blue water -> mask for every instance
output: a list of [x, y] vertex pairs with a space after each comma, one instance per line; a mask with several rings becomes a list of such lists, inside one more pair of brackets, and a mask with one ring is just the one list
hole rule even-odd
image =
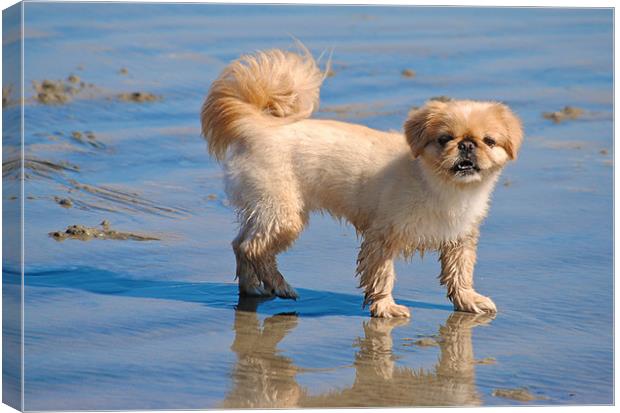
[[[507, 9], [392, 7], [168, 5], [25, 3], [25, 97], [32, 98], [31, 81], [66, 78], [71, 72], [97, 87], [93, 93], [56, 107], [26, 101], [25, 152], [30, 157], [78, 165], [80, 170], [31, 174], [25, 185], [25, 409], [30, 410], [72, 410], [237, 407], [568, 404], [609, 404], [613, 402], [613, 361], [612, 178], [613, 174], [612, 11], [604, 9]], [[301, 295], [300, 300], [238, 300], [234, 278], [234, 257], [229, 245], [236, 232], [235, 218], [224, 197], [220, 167], [209, 158], [200, 135], [198, 113], [210, 83], [230, 60], [259, 48], [291, 48], [295, 36], [317, 54], [333, 48], [334, 76], [325, 80], [318, 117], [342, 119], [381, 129], [400, 129], [408, 110], [435, 95], [506, 101], [524, 120], [526, 138], [518, 161], [507, 168], [495, 192], [490, 214], [483, 226], [476, 275], [476, 289], [493, 298], [500, 311], [494, 319], [454, 313], [436, 279], [439, 269], [435, 253], [397, 266], [396, 300], [412, 309], [412, 320], [371, 320], [353, 275], [358, 244], [353, 228], [316, 215], [294, 248], [281, 256], [281, 271]], [[54, 240], [47, 234], [73, 224], [96, 225], [106, 218], [117, 230], [142, 232], [160, 237], [161, 242]], [[586, 110], [584, 118], [555, 125], [540, 115], [568, 105]], [[162, 101], [140, 104], [117, 101], [115, 94], [142, 90], [164, 96]], [[492, 396], [494, 389], [524, 387], [540, 400], [523, 402]], [[70, 139], [71, 131], [93, 131], [105, 148], [96, 149]], [[3, 269], [5, 288], [19, 286], [18, 269], [9, 265]], [[421, 337], [435, 337], [439, 345], [424, 348], [410, 344]], [[74, 182], [106, 189], [105, 195], [82, 191]], [[72, 198], [75, 207], [64, 209], [53, 200], [55, 196]], [[19, 202], [4, 200], [7, 214], [18, 212]], [[414, 79], [400, 76], [405, 68], [416, 70]], [[360, 110], [342, 113], [343, 105], [357, 105]], [[20, 109], [13, 105], [2, 112], [9, 117]], [[14, 231], [16, 221], [3, 224]], [[474, 361], [492, 357], [486, 365]]]

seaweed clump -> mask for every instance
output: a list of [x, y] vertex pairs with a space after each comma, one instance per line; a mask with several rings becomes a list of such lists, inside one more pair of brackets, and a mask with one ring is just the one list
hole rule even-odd
[[72, 199], [66, 198], [55, 197], [54, 200], [61, 206], [65, 208], [71, 208], [73, 205]]
[[429, 101], [430, 101], [449, 102], [453, 100], [451, 97], [445, 95], [441, 95], [439, 96], [435, 96], [430, 98]]
[[401, 75], [406, 78], [412, 78], [416, 76], [416, 72], [414, 70], [410, 69], [404, 69], [403, 71], [402, 69]]
[[147, 102], [151, 102], [161, 100], [161, 97], [148, 92], [132, 92], [130, 93], [123, 93], [117, 96], [119, 99], [123, 101], [139, 103]]
[[584, 110], [580, 108], [571, 106], [565, 106], [562, 110], [553, 112], [545, 112], [542, 114], [543, 118], [551, 120], [555, 123], [559, 123], [568, 120], [574, 120], [583, 116]]
[[539, 398], [534, 395], [524, 388], [518, 388], [516, 389], [497, 389], [492, 392], [492, 396], [497, 397], [515, 400], [517, 401], [526, 402], [530, 401], [539, 400]]
[[9, 86], [3, 87], [2, 90], [2, 106], [3, 108], [9, 106], [12, 102], [12, 96], [11, 98], [12, 92], [12, 87], [10, 84]]
[[101, 149], [106, 147], [103, 143], [97, 140], [97, 138], [93, 132], [89, 131], [82, 132], [78, 131], [73, 131], [71, 134], [72, 139], [82, 144], [89, 145], [95, 148]]
[[56, 81], [47, 79], [40, 82], [36, 81], [33, 81], [33, 87], [35, 90], [36, 94], [35, 98], [39, 103], [51, 105], [55, 105], [67, 103], [77, 91], [76, 87], [61, 80]]
[[57, 241], [63, 241], [66, 239], [77, 239], [82, 241], [86, 241], [94, 239], [132, 240], [137, 241], [142, 241], [159, 240], [159, 238], [132, 233], [116, 231], [111, 229], [109, 221], [105, 220], [100, 224], [100, 227], [89, 227], [82, 225], [71, 225], [67, 227], [65, 231], [55, 231], [48, 234]]

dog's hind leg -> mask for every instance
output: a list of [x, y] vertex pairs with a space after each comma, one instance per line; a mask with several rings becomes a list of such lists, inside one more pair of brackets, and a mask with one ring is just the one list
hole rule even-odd
[[254, 267], [241, 246], [245, 233], [245, 228], [241, 228], [238, 235], [231, 244], [236, 257], [236, 277], [238, 280], [240, 295], [255, 296], [267, 296], [271, 294], [266, 291], [256, 274]]
[[239, 279], [239, 286], [240, 294], [253, 295], [275, 295], [279, 297], [296, 299], [298, 296], [296, 292], [286, 281], [278, 269], [276, 259], [276, 255], [291, 246], [302, 230], [307, 220], [302, 214], [277, 214], [277, 220], [270, 220], [261, 215], [259, 211], [255, 211], [251, 218], [246, 221], [238, 236], [232, 244], [237, 258], [237, 275]]
[[387, 243], [367, 238], [363, 241], [358, 258], [357, 274], [360, 276], [360, 287], [365, 289], [365, 294], [364, 305], [370, 304], [370, 312], [373, 317], [391, 318], [398, 317], [410, 317], [409, 309], [405, 306], [396, 304], [392, 296], [392, 292], [396, 276], [395, 275], [393, 260], [395, 253], [391, 251]]

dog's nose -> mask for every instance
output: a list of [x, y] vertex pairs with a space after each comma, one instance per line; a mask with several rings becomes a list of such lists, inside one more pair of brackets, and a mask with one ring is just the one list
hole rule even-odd
[[476, 146], [474, 142], [472, 140], [466, 139], [459, 142], [458, 147], [461, 152], [467, 152], [465, 153], [473, 152]]

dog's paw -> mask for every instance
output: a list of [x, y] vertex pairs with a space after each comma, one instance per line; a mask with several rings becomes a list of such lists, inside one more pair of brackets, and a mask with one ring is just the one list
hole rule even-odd
[[396, 304], [392, 298], [390, 297], [378, 300], [374, 302], [370, 305], [370, 312], [373, 317], [387, 318], [410, 317], [410, 313], [409, 309], [405, 306]]
[[278, 271], [276, 273], [267, 278], [263, 279], [264, 288], [272, 294], [280, 298], [285, 299], [291, 299], [296, 300], [298, 297], [298, 295], [294, 288], [288, 284], [282, 275]]
[[277, 274], [277, 276], [262, 280], [262, 282], [257, 280], [250, 280], [254, 282], [240, 283], [239, 288], [240, 295], [254, 297], [279, 297], [285, 299], [290, 299], [297, 300], [298, 295], [294, 288], [288, 284], [280, 274]]
[[278, 297], [285, 299], [290, 299], [297, 300], [298, 296], [298, 294], [293, 287], [289, 285], [285, 280], [284, 282], [280, 284], [275, 288], [273, 289], [273, 293]]
[[453, 300], [455, 310], [479, 314], [484, 313], [496, 313], [497, 309], [495, 303], [488, 297], [482, 295], [471, 289], [459, 291], [454, 297]]
[[247, 285], [239, 286], [239, 293], [241, 296], [254, 297], [273, 297], [274, 293], [270, 290], [265, 288], [262, 284], [253, 284], [251, 285]]

